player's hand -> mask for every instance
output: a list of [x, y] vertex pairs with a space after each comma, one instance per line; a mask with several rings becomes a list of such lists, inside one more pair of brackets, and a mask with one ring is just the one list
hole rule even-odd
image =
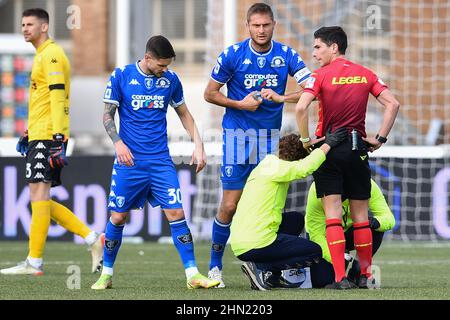
[[122, 140], [119, 140], [114, 144], [116, 152], [116, 157], [119, 164], [119, 165], [132, 166], [134, 165], [134, 160], [133, 162], [134, 157], [128, 147], [124, 144]]
[[372, 152], [380, 148], [382, 144], [382, 143], [378, 141], [375, 137], [365, 137], [367, 138], [362, 137], [363, 141], [365, 141], [368, 146], [369, 153], [370, 152]]
[[206, 165], [206, 155], [203, 148], [195, 148], [191, 158], [190, 165], [197, 164], [196, 171], [196, 173], [199, 173]]
[[26, 156], [28, 151], [29, 144], [28, 139], [28, 130], [26, 130], [20, 137], [16, 145], [16, 149], [22, 156]]
[[311, 139], [310, 144], [313, 145], [314, 145], [324, 140], [325, 140], [326, 137], [324, 136], [320, 138], [317, 138]]
[[240, 101], [240, 105], [242, 110], [252, 111], [256, 111], [263, 100], [259, 92], [258, 91], [254, 91], [250, 93], [244, 98], [244, 99]]
[[373, 216], [369, 216], [369, 225], [372, 230], [376, 230], [376, 229], [380, 228], [380, 224], [378, 220], [374, 217]]
[[62, 168], [68, 164], [64, 142], [65, 142], [65, 138], [63, 134], [58, 133], [53, 135], [53, 140], [50, 149], [50, 154], [47, 160], [48, 160], [49, 163], [52, 169]]
[[332, 148], [338, 145], [348, 138], [348, 130], [344, 127], [343, 127], [336, 130], [332, 133], [330, 128], [328, 129], [324, 143], [328, 144], [329, 145], [331, 149]]
[[266, 100], [272, 101], [277, 103], [281, 103], [285, 102], [284, 100], [284, 96], [280, 95], [271, 89], [267, 89], [265, 88], [261, 90], [261, 97]]

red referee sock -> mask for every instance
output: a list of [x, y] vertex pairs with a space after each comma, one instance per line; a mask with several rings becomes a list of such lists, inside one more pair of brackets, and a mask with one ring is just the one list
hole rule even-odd
[[335, 274], [335, 281], [338, 282], [342, 280], [346, 276], [345, 271], [345, 257], [344, 259], [345, 251], [345, 238], [343, 229], [341, 219], [326, 219], [326, 234], [327, 244], [330, 251], [333, 266]]
[[361, 275], [365, 275], [369, 278], [371, 275], [369, 267], [371, 266], [372, 260], [372, 232], [369, 225], [369, 221], [358, 223], [354, 223], [354, 245], [358, 255], [361, 269]]

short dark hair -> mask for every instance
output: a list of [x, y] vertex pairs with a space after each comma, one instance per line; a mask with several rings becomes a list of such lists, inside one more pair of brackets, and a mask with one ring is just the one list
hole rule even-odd
[[314, 39], [319, 39], [330, 47], [333, 43], [336, 43], [338, 47], [340, 54], [345, 54], [347, 47], [347, 36], [343, 29], [339, 26], [333, 26], [329, 27], [322, 27], [314, 32]]
[[45, 21], [48, 25], [49, 21], [49, 15], [47, 11], [41, 8], [33, 8], [23, 11], [22, 16], [23, 17], [28, 17], [33, 16], [38, 18], [39, 19]]
[[264, 3], [255, 3], [248, 9], [247, 14], [247, 21], [250, 21], [250, 17], [254, 14], [267, 14], [272, 18], [270, 19], [274, 20], [274, 17], [273, 12], [270, 6]]
[[162, 59], [175, 58], [176, 56], [175, 52], [173, 48], [173, 47], [168, 39], [161, 35], [156, 35], [158, 36], [154, 36], [149, 39], [146, 45], [146, 52], [152, 54], [154, 58], [158, 59]]
[[309, 153], [305, 150], [298, 134], [290, 134], [282, 137], [279, 142], [279, 158], [283, 160], [289, 161], [293, 161], [305, 158]]

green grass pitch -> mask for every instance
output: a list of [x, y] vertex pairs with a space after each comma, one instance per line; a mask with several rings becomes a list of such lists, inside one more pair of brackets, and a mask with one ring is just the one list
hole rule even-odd
[[[181, 263], [173, 245], [152, 243], [134, 244], [123, 243], [116, 262], [113, 289], [100, 292], [91, 290], [90, 286], [97, 280], [98, 274], [90, 274], [90, 254], [85, 247], [68, 242], [49, 242], [46, 247], [44, 276], [8, 276], [0, 275], [0, 300], [19, 299], [64, 299], [135, 300], [140, 299], [163, 300], [288, 300], [323, 299], [327, 300], [346, 299], [450, 299], [450, 244], [384, 242], [373, 263], [381, 268], [381, 290], [357, 290], [337, 291], [322, 289], [307, 289], [275, 290], [263, 292], [251, 290], [249, 283], [240, 269], [240, 263], [232, 254], [231, 249], [227, 247], [224, 262], [224, 278], [227, 288], [207, 290], [187, 290], [185, 282], [185, 278]], [[0, 268], [12, 266], [24, 258], [27, 252], [27, 242], [1, 242], [0, 247]], [[199, 270], [206, 275], [209, 261], [209, 243], [196, 243], [195, 248]], [[73, 274], [73, 268], [80, 270], [80, 289], [69, 289], [68, 284], [77, 284], [70, 281]]]

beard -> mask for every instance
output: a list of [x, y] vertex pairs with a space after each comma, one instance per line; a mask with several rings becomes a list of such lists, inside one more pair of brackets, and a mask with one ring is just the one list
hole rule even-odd
[[263, 39], [259, 39], [258, 36], [252, 36], [251, 38], [254, 43], [261, 47], [270, 47], [270, 46], [272, 39], [272, 35], [268, 35]]

